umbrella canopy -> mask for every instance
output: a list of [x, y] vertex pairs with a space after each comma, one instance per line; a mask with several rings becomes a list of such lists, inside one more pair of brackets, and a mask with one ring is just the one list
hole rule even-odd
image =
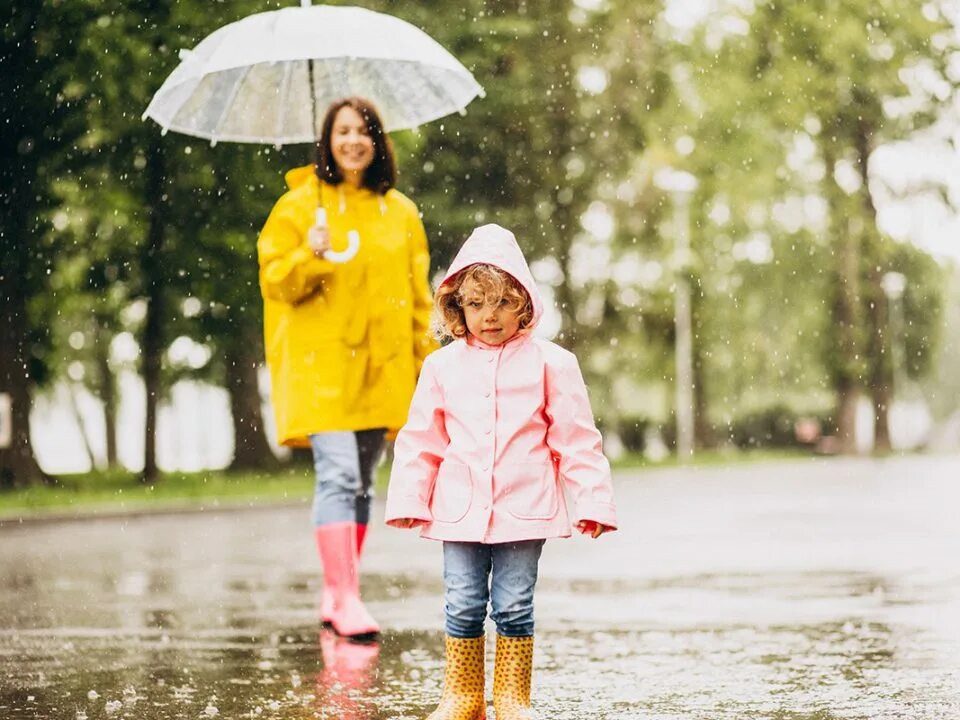
[[339, 98], [357, 95], [371, 100], [379, 109], [387, 131], [411, 128], [465, 108], [472, 99], [484, 92], [469, 71], [452, 55], [420, 29], [400, 19], [361, 8], [307, 5], [256, 14], [218, 29], [189, 51], [181, 52], [181, 62], [156, 93], [143, 116], [153, 118], [162, 128], [214, 141], [284, 144], [312, 142], [319, 136], [318, 120], [331, 102]]

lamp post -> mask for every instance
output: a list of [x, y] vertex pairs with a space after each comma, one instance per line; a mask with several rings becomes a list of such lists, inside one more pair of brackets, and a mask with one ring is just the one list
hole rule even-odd
[[690, 199], [698, 184], [697, 180], [691, 173], [665, 168], [658, 171], [654, 177], [654, 185], [671, 194], [674, 212], [673, 219], [674, 253], [673, 257], [674, 279], [675, 365], [675, 403], [678, 459], [683, 462], [693, 457], [695, 436], [694, 427], [693, 366], [691, 306], [688, 272], [690, 264], [689, 219]]

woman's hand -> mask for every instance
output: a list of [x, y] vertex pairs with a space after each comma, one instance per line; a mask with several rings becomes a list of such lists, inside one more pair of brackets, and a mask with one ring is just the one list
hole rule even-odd
[[325, 252], [331, 249], [329, 232], [329, 228], [314, 225], [308, 230], [307, 241], [313, 252], [318, 258], [323, 256]]
[[581, 520], [576, 525], [576, 529], [583, 534], [591, 535], [592, 538], [596, 539], [605, 532], [609, 532], [612, 528], [610, 527], [591, 520]]
[[412, 518], [401, 518], [393, 520], [391, 524], [398, 528], [411, 529], [426, 524], [423, 520]]

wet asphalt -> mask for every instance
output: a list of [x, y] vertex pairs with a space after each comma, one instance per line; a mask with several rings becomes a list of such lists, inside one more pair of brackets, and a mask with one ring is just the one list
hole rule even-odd
[[[719, 719], [831, 720], [835, 718], [941, 720], [960, 719], [960, 456], [917, 456], [885, 459], [817, 460], [622, 472], [615, 479], [621, 531], [595, 541], [580, 537], [546, 543], [536, 599], [537, 636], [533, 698], [539, 717], [562, 719]], [[348, 644], [317, 624], [317, 602], [322, 580], [309, 529], [309, 508], [305, 506], [0, 524], [0, 718], [128, 719], [234, 718], [382, 720], [424, 718], [439, 696], [443, 666], [441, 547], [412, 533], [374, 526], [363, 560], [364, 599], [385, 629], [379, 644]], [[494, 660], [488, 646], [488, 678]]]

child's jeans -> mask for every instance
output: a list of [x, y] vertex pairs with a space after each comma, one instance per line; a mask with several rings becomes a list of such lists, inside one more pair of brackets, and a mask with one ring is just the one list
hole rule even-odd
[[538, 563], [545, 540], [530, 540], [511, 543], [489, 544], [470, 542], [443, 542], [446, 628], [447, 635], [457, 638], [475, 638], [483, 635], [488, 601], [492, 604], [491, 618], [496, 623], [498, 634], [510, 637], [528, 637], [534, 634], [533, 596], [538, 572]]
[[314, 460], [315, 478], [315, 489], [312, 510], [312, 521], [315, 526], [346, 522], [354, 522], [365, 525], [369, 522], [373, 474], [384, 445], [384, 429], [319, 433], [310, 436]]

